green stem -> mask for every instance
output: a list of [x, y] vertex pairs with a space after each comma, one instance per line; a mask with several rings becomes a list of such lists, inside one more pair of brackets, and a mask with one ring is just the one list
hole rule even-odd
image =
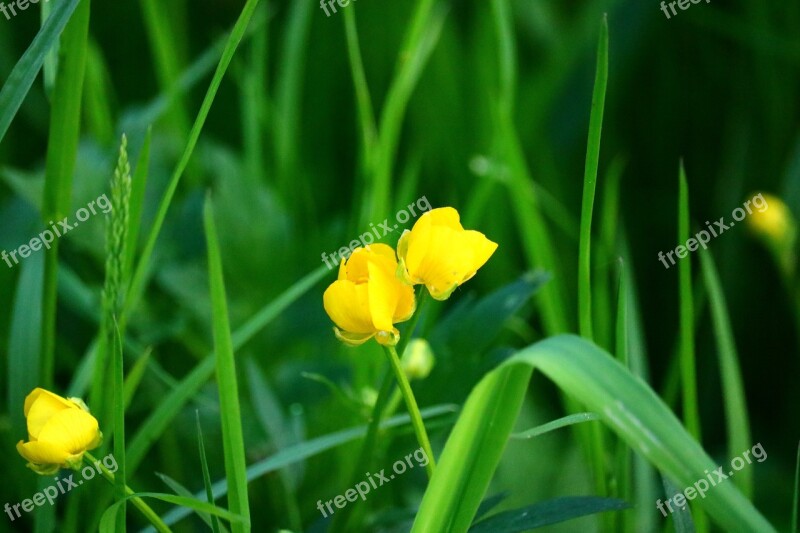
[[[171, 533], [170, 529], [143, 499], [135, 497], [130, 500], [136, 508], [140, 510], [142, 514], [146, 517], [156, 530], [162, 533]], [[84, 460], [87, 465], [100, 469], [102, 475], [114, 486], [115, 482], [115, 477], [113, 473], [106, 468], [102, 462], [97, 460], [88, 451], [84, 455]], [[132, 496], [136, 493], [125, 484], [125, 492], [127, 496]]]
[[432, 477], [435, 466], [434, 458], [427, 433], [415, 398], [409, 382], [402, 367], [401, 363], [394, 346], [383, 346], [388, 357], [401, 391], [405, 400], [418, 442], [426, 454], [429, 460], [426, 468], [429, 478]]

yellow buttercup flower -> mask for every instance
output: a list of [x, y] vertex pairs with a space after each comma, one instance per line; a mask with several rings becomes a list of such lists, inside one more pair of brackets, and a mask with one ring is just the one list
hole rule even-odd
[[24, 409], [29, 437], [29, 442], [20, 441], [17, 445], [17, 452], [29, 462], [28, 467], [42, 475], [50, 475], [65, 467], [76, 468], [81, 463], [84, 453], [98, 447], [102, 441], [102, 434], [99, 430], [98, 422], [89, 412], [82, 400], [74, 398], [67, 399], [37, 387], [25, 400]]
[[410, 231], [405, 230], [398, 243], [398, 255], [400, 263], [399, 275], [409, 284], [424, 284], [434, 299], [445, 300], [460, 285], [472, 278], [497, 249], [498, 245], [488, 239], [480, 232], [463, 229], [458, 212], [450, 207], [433, 209], [422, 215]]
[[764, 193], [760, 193], [753, 197], [753, 204], [757, 209], [752, 212], [747, 219], [748, 225], [755, 233], [779, 243], [786, 241], [791, 234], [794, 224], [791, 213], [787, 205], [779, 197]]
[[396, 277], [397, 263], [394, 250], [386, 244], [374, 244], [363, 248], [356, 248], [347, 260], [342, 259], [337, 280], [324, 293], [323, 301], [325, 310], [336, 326], [334, 330], [338, 338], [349, 345], [359, 345], [374, 337], [380, 344], [395, 345], [399, 338], [399, 331], [392, 325], [410, 319], [415, 309], [415, 301], [413, 288], [403, 283]]

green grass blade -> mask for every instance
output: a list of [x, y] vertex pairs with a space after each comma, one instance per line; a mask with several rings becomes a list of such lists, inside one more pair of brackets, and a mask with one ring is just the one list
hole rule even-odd
[[[441, 455], [439, 466], [424, 496], [412, 532], [446, 532], [466, 530], [474, 517], [498, 463], [525, 393], [530, 373], [534, 367], [555, 382], [557, 386], [600, 415], [605, 423], [634, 449], [680, 486], [689, 486], [706, 476], [705, 470], [716, 468], [714, 462], [687, 432], [676, 417], [649, 386], [633, 375], [611, 356], [590, 342], [570, 334], [547, 339], [521, 351], [489, 374], [473, 389]], [[736, 532], [776, 532], [774, 528], [741, 493], [733, 483], [718, 483], [698, 502], [724, 530]]]
[[[44, 222], [60, 220], [67, 215], [71, 207], [72, 177], [74, 172], [80, 134], [81, 103], [88, 44], [88, 34], [90, 11], [90, 0], [84, 0], [76, 9], [63, 34], [53, 100], [48, 138], [42, 217]], [[59, 240], [57, 238], [45, 254], [45, 264], [42, 331], [41, 384], [44, 388], [52, 389], [54, 381], [56, 323], [57, 281]], [[57, 16], [54, 12], [48, 20]]]
[[[141, 426], [129, 445], [127, 457], [129, 472], [134, 472], [144, 459], [149, 449], [186, 404], [214, 374], [215, 362], [213, 356], [208, 356], [177, 384]], [[330, 273], [327, 267], [323, 265], [316, 270], [299, 280], [240, 327], [232, 336], [234, 350], [238, 351], [252, 338], [313, 287], [324, 277]]]
[[607, 17], [603, 17], [597, 51], [596, 75], [592, 98], [584, 178], [580, 228], [578, 283], [579, 317], [579, 331], [583, 337], [593, 340], [591, 293], [591, 231], [600, 152], [603, 119], [608, 78], [608, 55], [609, 41]]
[[125, 380], [124, 387], [124, 404], [126, 409], [130, 406], [132, 401], [135, 396], [139, 386], [151, 360], [152, 349], [148, 348], [136, 361], [134, 365], [130, 370]]
[[18, 111], [41, 69], [48, 51], [56, 44], [79, 3], [79, 0], [65, 0], [58, 3], [52, 11], [29, 47], [17, 63], [0, 91], [0, 142], [3, 140], [13, 119]]
[[371, 220], [379, 220], [389, 212], [393, 169], [404, 118], [408, 103], [430, 58], [438, 42], [446, 16], [445, 7], [437, 6], [435, 0], [418, 0], [399, 55], [396, 71], [380, 114], [379, 137], [380, 144], [375, 169], [370, 186], [365, 189], [368, 195], [364, 203], [365, 210], [362, 214], [362, 226], [366, 226]]
[[296, 2], [291, 5], [287, 23], [286, 40], [280, 56], [280, 63], [276, 80], [275, 111], [277, 116], [273, 123], [273, 134], [275, 142], [275, 152], [281, 184], [281, 189], [287, 198], [294, 198], [293, 192], [296, 185], [296, 176], [289, 174], [295, 165], [298, 151], [298, 133], [300, 122], [300, 108], [307, 41], [315, 5], [313, 2]]
[[[199, 410], [196, 414], [197, 430], [198, 446], [206, 494], [208, 503], [214, 504], [213, 492], [203, 437], [202, 428], [200, 421]], [[210, 523], [213, 533], [220, 533], [220, 526], [218, 517], [214, 516], [210, 518]]]
[[[115, 321], [114, 326], [115, 336], [111, 352], [112, 360], [114, 389], [113, 393], [114, 405], [113, 411], [114, 425], [113, 441], [114, 456], [118, 467], [115, 473], [115, 500], [123, 503], [126, 496], [126, 482], [125, 431], [124, 369], [123, 346], [119, 328]], [[124, 503], [117, 514], [117, 522], [116, 531], [124, 533], [126, 529], [126, 508]]]
[[469, 533], [520, 533], [585, 516], [612, 511], [621, 511], [627, 509], [631, 506], [621, 500], [588, 496], [577, 496], [560, 498], [541, 502], [519, 509], [499, 513], [479, 522], [469, 529]]
[[344, 10], [345, 33], [346, 37], [349, 64], [351, 71], [355, 91], [359, 122], [361, 127], [365, 171], [369, 172], [374, 164], [375, 146], [377, 139], [377, 129], [372, 101], [364, 69], [361, 53], [355, 14], [355, 10]]
[[223, 78], [232, 59], [244, 35], [250, 20], [259, 0], [248, 0], [243, 9], [228, 39], [217, 67], [192, 128], [184, 151], [172, 175], [159, 207], [150, 232], [138, 263], [132, 278], [126, 301], [126, 311], [135, 308], [146, 284], [146, 278], [156, 243], [181, 178], [191, 158]]
[[25, 397], [40, 384], [40, 325], [42, 320], [40, 303], [42, 292], [42, 281], [44, 270], [44, 255], [35, 254], [22, 264], [16, 292], [13, 303], [8, 341], [8, 393], [7, 404], [10, 415], [12, 435], [20, 436], [26, 434], [27, 430], [23, 409]]
[[569, 415], [531, 429], [509, 435], [511, 439], [527, 439], [534, 438], [558, 429], [572, 425], [600, 419], [598, 415], [594, 413], [576, 413], [578, 414]]
[[[697, 393], [694, 329], [694, 318], [692, 280], [691, 257], [686, 257], [678, 263], [679, 275], [680, 313], [680, 360], [683, 400], [683, 417], [688, 431], [696, 440], [700, 441], [701, 435]], [[688, 241], [690, 224], [688, 185], [684, 166], [681, 161], [679, 180], [678, 229], [678, 242], [684, 244]]]
[[[707, 290], [719, 357], [719, 361], [728, 437], [728, 449], [729, 457], [734, 457], [751, 446], [751, 433], [743, 379], [726, 301], [717, 270], [710, 252], [702, 248], [699, 252], [702, 270]], [[753, 497], [753, 471], [745, 468], [735, 476], [735, 481], [746, 497]]]
[[[204, 224], [207, 241], [214, 344], [216, 355], [216, 373], [218, 382], [226, 474], [229, 488], [229, 508], [233, 512], [244, 517], [249, 521], [250, 516], [246, 468], [245, 448], [233, 345], [231, 335], [223, 274], [223, 266], [214, 219], [213, 204], [209, 195], [206, 199], [204, 214]], [[235, 533], [246, 533], [250, 528], [234, 522], [231, 529]]]

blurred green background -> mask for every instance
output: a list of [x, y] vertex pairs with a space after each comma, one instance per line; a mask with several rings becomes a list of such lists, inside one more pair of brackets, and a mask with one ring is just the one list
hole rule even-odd
[[[494, 153], [496, 134], [492, 116], [501, 86], [497, 36], [487, 1], [437, 2], [444, 21], [440, 37], [409, 102], [392, 177], [391, 209], [377, 219], [365, 219], [361, 133], [341, 11], [355, 10], [366, 79], [376, 110], [384, 104], [413, 7], [410, 2], [359, 0], [329, 17], [314, 3], [263, 1], [222, 85], [159, 240], [148, 293], [132, 317], [128, 336], [147, 347], [169, 377], [181, 379], [212, 346], [201, 211], [206, 190], [214, 191], [232, 322], [234, 329], [302, 276], [321, 266], [320, 254], [334, 251], [423, 194], [434, 207], [452, 205], [501, 247], [485, 268], [438, 310], [441, 314], [510, 283], [529, 269], [509, 200], [515, 193]], [[678, 330], [678, 269], [665, 270], [656, 255], [677, 246], [678, 167], [682, 158], [688, 175], [693, 225], [726, 217], [757, 190], [781, 196], [796, 215], [800, 213], [800, 3], [750, 0], [701, 2], [667, 20], [656, 1], [583, 1], [520, 0], [512, 2], [517, 51], [514, 120], [561, 264], [553, 274], [571, 288], [567, 304], [576, 331], [577, 230], [598, 29], [604, 12], [610, 27], [610, 73], [603, 132], [598, 200], [604, 198], [606, 173], [614, 161], [622, 164], [617, 231], [631, 250], [625, 265], [635, 278], [653, 388], [669, 392]], [[153, 144], [142, 232], [146, 234], [219, 56], [218, 45], [242, 9], [240, 0], [142, 2], [93, 3], [80, 146], [72, 191], [75, 210], [107, 190], [121, 133], [127, 133], [134, 163], [151, 124]], [[754, 443], [761, 442], [770, 459], [754, 466], [756, 506], [781, 530], [788, 529], [796, 448], [800, 432], [796, 306], [766, 248], [742, 225], [710, 242], [723, 282], [745, 379]], [[376, 345], [353, 350], [338, 346], [321, 304], [321, 294], [334, 272], [238, 352], [249, 463], [265, 458], [281, 446], [363, 423], [363, 412], [346, 408], [326, 387], [301, 373], [319, 373], [359, 395], [375, 385], [384, 365]], [[0, 147], [0, 249], [14, 249], [45, 229], [39, 215], [50, 108], [43, 78], [38, 78]], [[97, 216], [62, 240], [56, 354], [57, 392], [65, 392], [96, 331], [103, 274], [103, 221]], [[492, 491], [509, 490], [509, 505], [524, 505], [547, 497], [591, 493], [588, 473], [571, 432], [562, 433], [510, 444]], [[269, 530], [292, 527], [289, 509], [293, 504], [308, 531], [319, 518], [315, 502], [341, 493], [359, 447], [352, 443], [290, 469], [291, 497], [276, 473], [251, 484], [254, 522]], [[162, 435], [131, 483], [139, 489], [167, 490], [152, 472], [163, 472], [195, 491], [203, 487], [196, 451], [194, 411], [200, 409], [214, 479], [223, 478], [215, 387], [209, 383]], [[12, 269], [0, 264], [0, 460], [7, 481], [0, 485], [0, 502], [18, 502], [34, 493], [36, 480], [13, 450], [21, 432], [21, 398], [9, 397], [8, 357], [13, 335], [12, 311], [27, 301], [36, 315], [36, 295], [20, 293], [20, 273], [35, 268], [35, 257]], [[503, 347], [521, 347], [543, 336], [535, 299], [527, 302], [484, 352], [462, 360], [460, 354], [437, 350], [437, 369], [418, 386], [421, 406], [460, 402]], [[698, 377], [704, 446], [722, 465], [727, 459], [719, 373], [707, 305], [697, 305]], [[424, 487], [421, 468], [368, 499], [372, 523], [401, 529]], [[31, 8], [9, 21], [0, 16], [0, 81], [6, 77], [39, 28], [39, 13]], [[524, 428], [559, 416], [561, 408], [554, 386], [537, 376], [519, 424]], [[146, 373], [127, 418], [132, 433], [174, 383], [155, 371]], [[253, 392], [259, 378], [274, 392], [281, 419], [266, 415]], [[394, 440], [381, 465], [416, 448], [407, 431]], [[75, 505], [90, 506], [89, 490], [106, 491], [97, 481]], [[447, 431], [434, 430], [434, 449], [440, 449]]]

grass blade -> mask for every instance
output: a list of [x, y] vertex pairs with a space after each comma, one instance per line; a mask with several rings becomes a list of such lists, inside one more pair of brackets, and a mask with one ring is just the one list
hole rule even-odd
[[[679, 261], [680, 327], [680, 364], [682, 381], [683, 403], [683, 416], [688, 431], [696, 440], [701, 441], [697, 393], [694, 329], [694, 317], [692, 283], [691, 258], [687, 257]], [[690, 217], [689, 212], [689, 197], [687, 180], [684, 165], [681, 161], [679, 177], [678, 232], [678, 243], [686, 243], [689, 238]]]
[[[250, 516], [246, 468], [245, 448], [233, 345], [231, 336], [227, 303], [223, 275], [223, 266], [214, 219], [212, 199], [208, 196], [205, 203], [204, 222], [208, 251], [209, 275], [212, 310], [213, 333], [216, 358], [216, 371], [219, 389], [225, 464], [227, 479], [230, 488], [229, 507], [232, 512], [243, 517], [249, 521]], [[232, 528], [233, 533], [246, 533], [250, 528], [239, 523], [233, 523]]]
[[[198, 445], [205, 488], [208, 503], [214, 504], [213, 492], [205, 448], [200, 419], [199, 412], [196, 413]], [[220, 525], [216, 516], [212, 516], [210, 519], [212, 531], [215, 533], [220, 533]]]
[[250, 20], [259, 0], [248, 0], [243, 9], [229, 37], [207, 92], [190, 133], [185, 149], [172, 175], [159, 207], [150, 232], [138, 263], [132, 278], [126, 301], [126, 311], [135, 308], [146, 284], [146, 278], [156, 243], [181, 178], [191, 158], [223, 78], [232, 59], [244, 35]]
[[[213, 375], [215, 367], [214, 357], [208, 356], [177, 384], [141, 426], [138, 432], [131, 441], [127, 454], [129, 472], [134, 472], [141, 463], [152, 445], [186, 404]], [[233, 349], [239, 351], [245, 344], [327, 275], [330, 271], [323, 265], [316, 270], [299, 280], [240, 327], [233, 335]]]
[[579, 413], [567, 416], [522, 432], [514, 433], [510, 435], [510, 439], [528, 439], [540, 436], [549, 432], [565, 427], [576, 424], [601, 419], [596, 413]]
[[592, 98], [584, 178], [580, 228], [578, 283], [579, 315], [579, 331], [583, 337], [593, 340], [591, 293], [591, 239], [592, 221], [599, 161], [603, 119], [608, 75], [608, 55], [609, 41], [607, 17], [604, 17], [601, 27], [597, 53], [596, 75]]
[[[80, 0], [65, 0], [58, 3], [52, 11], [29, 47], [17, 63], [0, 91], [0, 142], [3, 140], [13, 119], [23, 102], [45, 60], [47, 53], [58, 41], [59, 37], [69, 21]], [[89, 4], [87, 0], [83, 3]]]
[[537, 503], [520, 509], [499, 513], [478, 523], [469, 529], [469, 533], [521, 533], [529, 530], [563, 522], [577, 518], [610, 511], [619, 511], [627, 509], [630, 505], [621, 500], [588, 496], [560, 498]]
[[[724, 294], [717, 270], [710, 252], [702, 248], [699, 252], [702, 270], [707, 290], [719, 357], [720, 370], [728, 436], [728, 447], [729, 457], [735, 457], [751, 445], [751, 436], [747, 405], [742, 374]], [[735, 481], [744, 494], [749, 498], [753, 495], [753, 470], [745, 469], [736, 476]]]
[[[424, 496], [412, 532], [436, 532], [463, 531], [469, 526], [488, 487], [526, 390], [528, 377], [533, 368], [540, 370], [562, 389], [602, 417], [603, 421], [635, 450], [680, 486], [689, 486], [705, 476], [704, 471], [715, 467], [714, 462], [687, 432], [675, 416], [649, 386], [633, 375], [610, 355], [590, 342], [572, 335], [565, 335], [550, 338], [524, 349], [489, 374], [474, 388], [441, 454], [439, 466]], [[719, 483], [698, 502], [724, 530], [739, 532], [776, 532], [774, 528], [753, 506], [732, 483]]]

